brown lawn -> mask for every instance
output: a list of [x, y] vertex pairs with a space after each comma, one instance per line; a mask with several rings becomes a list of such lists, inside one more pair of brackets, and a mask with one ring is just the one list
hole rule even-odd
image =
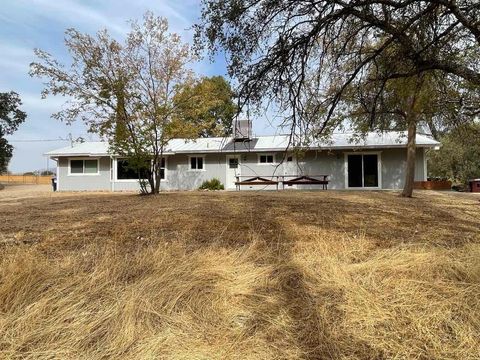
[[480, 195], [418, 191], [415, 199], [403, 199], [391, 192], [198, 192], [166, 193], [150, 198], [132, 194], [82, 193], [50, 193], [47, 187], [7, 188], [0, 192], [0, 358], [137, 359], [355, 359], [417, 358], [422, 359], [480, 359]]

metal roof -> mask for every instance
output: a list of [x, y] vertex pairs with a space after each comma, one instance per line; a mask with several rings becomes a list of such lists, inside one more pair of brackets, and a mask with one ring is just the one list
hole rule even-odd
[[[274, 135], [272, 136], [260, 136], [247, 141], [234, 142], [232, 137], [201, 138], [193, 140], [181, 139], [175, 139], [171, 141], [166, 148], [164, 154], [171, 154], [181, 153], [192, 154], [199, 153], [240, 152], [251, 152], [284, 151], [289, 144], [290, 135]], [[335, 133], [328, 139], [315, 141], [302, 148], [307, 149], [323, 149], [327, 150], [344, 149], [350, 149], [397, 148], [406, 147], [407, 140], [406, 132], [386, 132], [382, 133], [373, 132], [366, 134], [366, 137], [358, 140], [353, 140], [351, 133]], [[107, 142], [86, 142], [54, 150], [46, 153], [49, 157], [66, 156], [103, 156], [110, 155]], [[421, 134], [417, 134], [416, 143], [418, 147], [435, 147], [441, 144], [429, 136]]]

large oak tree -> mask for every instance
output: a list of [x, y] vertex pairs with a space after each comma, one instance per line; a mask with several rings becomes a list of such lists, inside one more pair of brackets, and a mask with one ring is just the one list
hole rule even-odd
[[[262, 0], [203, 0], [202, 23], [197, 25], [197, 44], [201, 47], [208, 46], [213, 53], [221, 49], [228, 54], [230, 75], [238, 81], [240, 105], [262, 103], [266, 98], [277, 102], [283, 110], [290, 112], [285, 121], [292, 127], [292, 137], [299, 131], [308, 136], [327, 135], [339, 126], [338, 119], [345, 118], [352, 110], [351, 103], [345, 100], [350, 88], [374, 82], [378, 94], [373, 100], [380, 101], [390, 82], [407, 79], [411, 109], [425, 74], [444, 74], [449, 76], [449, 81], [463, 81], [477, 88], [480, 84], [480, 72], [478, 55], [480, 50], [480, 3], [475, 0], [321, 0], [317, 1], [289, 0], [274, 1]], [[409, 154], [414, 148], [413, 121], [405, 119], [403, 129], [409, 128]], [[379, 129], [377, 116], [371, 116], [370, 130]], [[406, 185], [413, 184], [413, 171], [408, 171]], [[378, 71], [378, 63], [393, 64]], [[411, 197], [411, 186], [403, 194]], [[408, 160], [411, 168], [412, 156]], [[374, 103], [370, 109], [378, 107]]]

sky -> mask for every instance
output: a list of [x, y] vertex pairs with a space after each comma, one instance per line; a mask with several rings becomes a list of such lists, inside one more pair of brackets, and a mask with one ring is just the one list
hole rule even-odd
[[[200, 2], [196, 0], [104, 0], [100, 1], [86, 0], [17, 0], [3, 2], [0, 11], [0, 92], [15, 91], [20, 95], [23, 103], [22, 108], [27, 114], [27, 119], [17, 132], [7, 138], [14, 147], [14, 154], [8, 169], [15, 173], [53, 168], [57, 164], [43, 155], [47, 151], [70, 145], [70, 138], [82, 137], [88, 140], [97, 140], [96, 135], [87, 133], [85, 126], [78, 121], [70, 126], [51, 118], [51, 114], [60, 110], [65, 101], [60, 97], [50, 97], [41, 100], [42, 80], [28, 76], [29, 64], [35, 60], [33, 49], [39, 48], [48, 52], [63, 63], [69, 63], [69, 55], [64, 44], [64, 33], [67, 28], [74, 28], [85, 33], [94, 34], [101, 29], [107, 29], [116, 39], [121, 40], [129, 30], [128, 20], [139, 19], [148, 10], [168, 19], [170, 31], [180, 34], [184, 41], [192, 43], [193, 34], [192, 25], [200, 18]], [[208, 57], [193, 65], [196, 74], [205, 76], [220, 75], [226, 76], [226, 63], [223, 55], [217, 55], [212, 63]], [[275, 133], [275, 128], [268, 119], [253, 119], [255, 133], [259, 135]]]

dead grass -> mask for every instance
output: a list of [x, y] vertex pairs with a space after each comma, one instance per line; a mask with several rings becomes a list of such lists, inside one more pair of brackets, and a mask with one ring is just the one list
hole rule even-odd
[[388, 192], [327, 192], [232, 193], [173, 193], [152, 197], [141, 197], [129, 194], [49, 194], [0, 198], [0, 358], [135, 359], [163, 358], [168, 359], [382, 359], [387, 358], [444, 359], [478, 359], [480, 355], [480, 205], [478, 196], [420, 192], [415, 199], [402, 199]]

